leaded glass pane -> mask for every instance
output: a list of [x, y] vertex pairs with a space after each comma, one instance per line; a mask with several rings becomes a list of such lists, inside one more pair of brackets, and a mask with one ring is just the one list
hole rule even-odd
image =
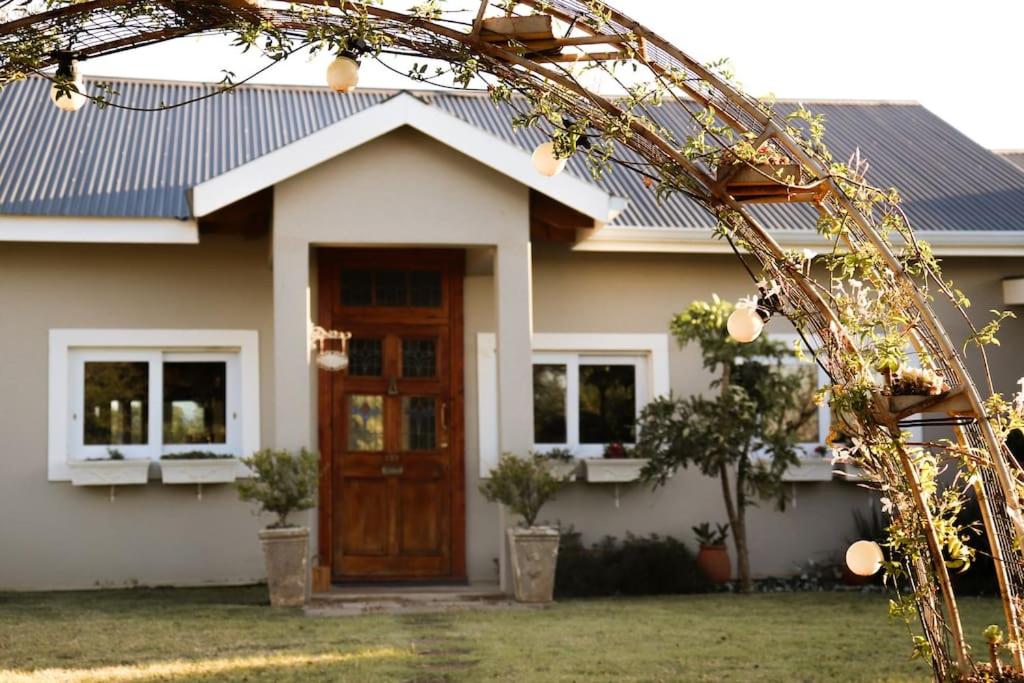
[[436, 446], [436, 400], [432, 397], [402, 397], [402, 450], [433, 450]]
[[373, 377], [382, 375], [382, 366], [383, 362], [382, 351], [382, 339], [353, 338], [349, 342], [349, 363], [348, 374], [352, 376]]
[[164, 393], [163, 398], [163, 427], [164, 443], [173, 444], [226, 443], [226, 362], [165, 362], [163, 366]]
[[441, 305], [442, 301], [441, 273], [436, 271], [411, 271], [410, 276], [410, 291], [411, 305], [417, 307], [437, 307]]
[[436, 376], [436, 341], [432, 339], [402, 339], [402, 376], [408, 378], [429, 378]]
[[583, 365], [579, 366], [579, 420], [580, 442], [586, 444], [631, 443], [635, 441], [636, 399], [635, 394], [635, 365]]
[[83, 444], [88, 445], [119, 445], [146, 444], [148, 440], [148, 422], [149, 364], [145, 362], [85, 362], [84, 367], [84, 395]]
[[538, 364], [533, 366], [534, 443], [553, 444], [560, 444], [567, 442], [566, 409], [567, 369], [565, 364]]
[[348, 427], [348, 450], [353, 451], [361, 451], [365, 452], [380, 451], [384, 449], [384, 397], [377, 395], [349, 395]]
[[376, 279], [376, 306], [408, 306], [408, 283], [405, 271], [377, 271], [375, 275]]
[[373, 304], [373, 272], [366, 270], [343, 270], [341, 274], [341, 294], [342, 304], [348, 306], [368, 306]]

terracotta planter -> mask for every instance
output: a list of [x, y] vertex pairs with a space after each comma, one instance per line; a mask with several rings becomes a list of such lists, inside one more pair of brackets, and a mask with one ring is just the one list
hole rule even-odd
[[544, 527], [535, 527], [528, 529], [509, 529], [508, 534], [515, 600], [527, 603], [547, 603], [553, 600], [554, 583], [559, 541], [559, 532], [555, 529]]
[[702, 572], [709, 581], [716, 584], [721, 584], [730, 580], [732, 576], [732, 566], [726, 545], [714, 546], [701, 545], [697, 558], [697, 563]]
[[301, 607], [306, 603], [307, 593], [308, 562], [307, 558], [309, 529], [305, 528], [286, 528], [282, 529], [264, 529], [258, 533], [263, 546], [271, 605], [275, 607]]

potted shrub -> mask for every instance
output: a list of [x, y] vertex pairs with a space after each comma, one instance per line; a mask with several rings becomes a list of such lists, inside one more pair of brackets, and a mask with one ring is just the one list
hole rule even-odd
[[709, 522], [704, 522], [692, 528], [699, 545], [699, 552], [697, 558], [697, 563], [701, 570], [709, 581], [716, 584], [721, 584], [730, 580], [732, 573], [732, 568], [726, 544], [728, 532], [728, 524], [718, 524], [713, 531]]
[[504, 454], [488, 480], [480, 486], [480, 491], [488, 501], [501, 503], [523, 519], [521, 527], [508, 529], [508, 534], [515, 600], [534, 604], [549, 602], [553, 599], [555, 569], [557, 560], [559, 537], [559, 530], [546, 526], [537, 526], [536, 521], [542, 507], [556, 496], [559, 490], [567, 484], [568, 479], [555, 473], [548, 458], [537, 453], [522, 457], [512, 454]]
[[302, 606], [306, 602], [308, 567], [308, 528], [295, 526], [287, 519], [291, 513], [314, 508], [318, 474], [318, 455], [303, 448], [297, 453], [281, 450], [264, 449], [241, 461], [254, 473], [254, 478], [240, 481], [237, 487], [241, 500], [259, 503], [261, 511], [275, 513], [276, 521], [258, 533], [263, 546], [271, 605], [278, 607]]
[[239, 459], [230, 455], [197, 450], [163, 455], [160, 460], [162, 483], [167, 484], [205, 484], [228, 483], [235, 481], [239, 472]]

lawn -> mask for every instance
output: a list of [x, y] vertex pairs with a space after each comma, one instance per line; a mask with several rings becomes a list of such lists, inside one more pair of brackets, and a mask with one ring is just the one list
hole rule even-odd
[[[922, 663], [908, 660], [909, 640], [901, 625], [888, 621], [884, 596], [837, 593], [774, 594], [743, 597], [723, 594], [660, 598], [569, 601], [547, 608], [339, 618], [310, 618], [295, 610], [276, 611], [265, 606], [265, 588], [172, 589], [0, 595], [0, 681], [397, 681], [421, 683], [456, 681], [892, 681], [928, 680], [928, 671]], [[966, 629], [977, 641], [985, 624], [999, 621], [999, 603], [990, 599], [966, 599], [962, 604]]]

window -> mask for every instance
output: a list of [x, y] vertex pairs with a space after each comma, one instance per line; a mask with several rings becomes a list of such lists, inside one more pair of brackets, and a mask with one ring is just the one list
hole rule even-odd
[[[809, 351], [805, 350], [805, 358], [801, 359], [791, 356], [783, 361], [783, 371], [800, 377], [799, 404], [802, 407], [795, 409], [810, 416], [797, 431], [797, 443], [809, 456], [813, 450], [826, 442], [831, 423], [829, 406], [816, 406], [814, 399], [815, 393], [829, 382], [827, 374], [819, 367]], [[791, 350], [799, 338], [797, 334], [773, 334], [770, 338], [785, 344]], [[800, 415], [794, 414], [791, 419], [797, 420]]]
[[157, 459], [166, 454], [195, 450], [242, 456], [258, 449], [258, 352], [255, 332], [173, 330], [52, 330], [50, 352], [50, 480], [65, 480], [67, 461], [107, 457], [114, 448], [126, 458]]
[[[669, 340], [667, 334], [562, 334], [538, 333], [533, 335], [533, 360], [532, 369], [534, 448], [541, 452], [563, 447], [584, 458], [601, 457], [606, 444], [617, 441], [629, 444], [635, 442], [635, 421], [642, 407], [655, 397], [669, 394]], [[498, 366], [495, 334], [481, 332], [477, 337], [477, 362], [480, 476], [488, 477], [500, 454], [500, 425], [498, 415]]]

